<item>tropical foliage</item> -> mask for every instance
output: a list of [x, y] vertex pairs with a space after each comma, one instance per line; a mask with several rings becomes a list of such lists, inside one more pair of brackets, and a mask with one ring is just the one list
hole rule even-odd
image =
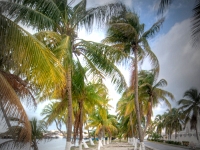
[[[145, 25], [140, 23], [138, 15], [127, 9], [122, 3], [109, 4], [105, 6], [100, 6], [95, 8], [87, 9], [87, 0], [82, 0], [77, 3], [73, 1], [61, 0], [52, 0], [48, 1], [44, 0], [13, 0], [4, 1], [0, 1], [1, 14], [0, 15], [0, 66], [0, 103], [1, 113], [3, 118], [0, 124], [4, 126], [6, 131], [0, 135], [8, 136], [12, 139], [0, 144], [0, 149], [6, 149], [21, 148], [25, 146], [31, 146], [34, 150], [38, 149], [37, 145], [38, 141], [44, 137], [43, 133], [49, 125], [55, 122], [57, 128], [66, 138], [67, 144], [65, 149], [69, 150], [71, 146], [72, 125], [74, 130], [73, 136], [74, 142], [78, 136], [81, 144], [83, 127], [95, 129], [95, 136], [97, 136], [105, 141], [105, 136], [109, 137], [118, 136], [120, 139], [139, 135], [141, 143], [146, 133], [156, 139], [161, 137], [163, 129], [170, 138], [174, 131], [176, 135], [189, 121], [192, 129], [196, 130], [198, 140], [197, 121], [198, 115], [200, 115], [200, 95], [196, 89], [190, 89], [184, 93], [185, 99], [178, 100], [179, 108], [172, 108], [168, 98], [174, 99], [173, 94], [161, 88], [167, 85], [165, 78], [158, 81], [159, 69], [159, 63], [157, 58], [149, 46], [148, 39], [156, 34], [159, 30], [164, 20], [163, 18], [157, 21], [150, 29], [145, 31]], [[108, 28], [107, 37], [101, 43], [97, 43], [90, 41], [86, 41], [78, 38], [78, 31], [83, 28], [90, 32], [94, 23], [99, 27], [104, 23], [108, 23]], [[55, 99], [43, 109], [42, 114], [47, 124], [40, 123], [34, 118], [29, 122], [28, 118], [22, 104], [23, 102], [30, 107], [36, 107], [36, 103], [47, 99]], [[108, 90], [104, 84], [105, 77], [110, 77], [118, 92], [124, 92], [117, 104], [117, 117], [108, 113], [110, 107], [109, 103]], [[192, 32], [195, 44], [199, 39], [198, 27], [199, 21], [199, 9], [198, 2], [194, 9], [193, 32]], [[131, 68], [131, 80], [128, 88], [122, 74], [115, 64], [123, 64]], [[162, 115], [157, 115], [154, 121], [150, 120], [153, 114], [153, 110], [160, 102], [164, 102], [170, 109]], [[152, 70], [140, 70], [138, 66], [143, 63], [144, 59], [148, 57], [152, 66]], [[166, 7], [172, 4], [170, 0], [161, 0], [159, 12], [163, 13]], [[30, 34], [21, 26], [30, 27], [35, 30], [35, 34]], [[61, 130], [64, 123], [67, 130], [67, 135]]]
[[[14, 140], [19, 142], [14, 142], [15, 147], [22, 145], [22, 143], [27, 144], [31, 141], [31, 127], [27, 116], [23, 106], [21, 102], [22, 102], [31, 108], [36, 106], [36, 97], [40, 98], [42, 93], [49, 93], [44, 98], [50, 97], [53, 91], [57, 91], [56, 88], [62, 89], [65, 84], [64, 80], [65, 76], [64, 72], [60, 63], [48, 48], [44, 47], [42, 43], [35, 38], [35, 37], [25, 30], [8, 18], [1, 14], [0, 15], [0, 24], [1, 28], [0, 35], [0, 39], [1, 44], [0, 51], [0, 90], [1, 93], [0, 98], [0, 104], [3, 116], [0, 124], [4, 127], [8, 128], [8, 130], [13, 129], [13, 133], [18, 133], [18, 136], [14, 135], [12, 137]], [[11, 123], [9, 119], [11, 117], [19, 119], [18, 125], [22, 126], [21, 131]], [[0, 145], [3, 146], [10, 145], [10, 141]], [[2, 5], [0, 4], [0, 5], [2, 9]]]
[[183, 115], [184, 113], [185, 119], [185, 123], [189, 122], [190, 120], [190, 128], [195, 130], [196, 131], [197, 139], [198, 140], [199, 140], [197, 124], [198, 122], [198, 117], [200, 114], [200, 94], [197, 89], [193, 88], [192, 88], [188, 90], [184, 93], [184, 95], [185, 99], [182, 99], [178, 101], [179, 106], [180, 105], [179, 109], [182, 110]]
[[[64, 83], [66, 83], [65, 89], [60, 88], [59, 93], [60, 91], [61, 95], [55, 94], [56, 98], [67, 99], [68, 104], [67, 135], [67, 140], [69, 144], [71, 139], [72, 119], [72, 101], [71, 84], [73, 73], [73, 59], [74, 55], [79, 61], [78, 57], [80, 54], [84, 57], [86, 61], [86, 65], [90, 66], [90, 72], [97, 74], [101, 77], [103, 76], [100, 70], [104, 70], [106, 74], [112, 75], [115, 71], [112, 81], [117, 84], [119, 89], [124, 86], [123, 80], [121, 75], [118, 69], [114, 66], [112, 61], [108, 61], [107, 57], [103, 57], [109, 55], [101, 55], [104, 53], [103, 50], [107, 51], [108, 46], [106, 47], [101, 44], [96, 44], [92, 42], [87, 42], [83, 40], [79, 41], [75, 41], [77, 37], [77, 32], [80, 27], [85, 27], [86, 29], [90, 29], [95, 19], [98, 25], [99, 25], [108, 20], [109, 17], [117, 14], [125, 8], [122, 4], [110, 4], [107, 6], [98, 7], [87, 10], [86, 7], [86, 0], [82, 0], [77, 4], [72, 6], [72, 3], [64, 0], [58, 1], [57, 0], [51, 1], [23, 0], [25, 1], [1, 1], [0, 5], [3, 13], [7, 14], [7, 17], [13, 19], [15, 23], [21, 23], [25, 26], [30, 26], [37, 31], [41, 31], [34, 36], [35, 40], [43, 42], [37, 45], [41, 45], [45, 49], [51, 49], [46, 51], [51, 54], [53, 53], [57, 58], [56, 60], [62, 65], [65, 71], [66, 79], [65, 77]], [[49, 91], [43, 92], [43, 96], [49, 95]], [[53, 65], [57, 66], [55, 62]], [[69, 149], [70, 145], [66, 148]], [[101, 49], [102, 51], [97, 50]]]
[[134, 13], [128, 10], [119, 15], [119, 16], [111, 18], [111, 22], [110, 20], [109, 25], [107, 36], [102, 42], [110, 44], [114, 47], [125, 53], [128, 56], [124, 57], [116, 57], [116, 61], [119, 63], [120, 62], [127, 61], [132, 69], [131, 70], [131, 80], [130, 87], [135, 90], [134, 91], [135, 111], [136, 111], [138, 126], [140, 141], [143, 142], [143, 135], [141, 127], [140, 111], [139, 107], [138, 96], [138, 62], [143, 62], [144, 58], [148, 56], [151, 62], [153, 67], [156, 71], [158, 74], [159, 70], [159, 64], [157, 58], [153, 52], [152, 52], [147, 40], [149, 38], [155, 35], [155, 33], [159, 31], [161, 25], [164, 20], [165, 19], [162, 19], [155, 23], [149, 30], [145, 31], [144, 30], [144, 24], [140, 24], [139, 17]]
[[147, 110], [146, 118], [146, 125], [145, 130], [147, 129], [151, 121], [153, 107], [156, 107], [159, 103], [164, 102], [164, 104], [170, 108], [172, 107], [168, 98], [170, 98], [170, 100], [173, 100], [174, 98], [173, 94], [167, 91], [162, 89], [163, 87], [167, 86], [167, 81], [164, 79], [160, 79], [157, 83], [157, 77], [155, 72], [153, 71], [155, 70], [147, 71], [143, 70], [139, 72], [139, 88], [140, 96], [141, 94], [144, 98], [146, 96], [147, 101], [148, 101], [144, 110]]
[[40, 140], [41, 140], [45, 137], [43, 133], [47, 130], [47, 127], [45, 122], [43, 121], [39, 121], [35, 118], [32, 118], [32, 120], [30, 120], [32, 135], [31, 137], [32, 141], [31, 146], [33, 149], [34, 150], [38, 150], [38, 146], [37, 145], [39, 141]]

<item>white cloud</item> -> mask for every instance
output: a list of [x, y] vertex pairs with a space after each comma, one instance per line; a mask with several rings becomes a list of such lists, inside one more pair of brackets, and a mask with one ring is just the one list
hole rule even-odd
[[[199, 59], [200, 57], [200, 51], [196, 49], [191, 46], [191, 40], [190, 34], [191, 36], [190, 25], [190, 20], [188, 19], [176, 24], [170, 29], [170, 31], [166, 34], [161, 36], [155, 40], [155, 43], [153, 43], [152, 49], [155, 50], [154, 52], [158, 58], [160, 63], [160, 67], [161, 69], [159, 78], [163, 78], [167, 80], [168, 84], [168, 85], [165, 89], [173, 93], [175, 97], [176, 101], [181, 99], [183, 96], [184, 92], [192, 87], [194, 87], [200, 90], [200, 79], [199, 81], [200, 73], [200, 67], [199, 69], [200, 63]], [[159, 110], [156, 112], [159, 113]], [[175, 106], [175, 101], [174, 104]]]

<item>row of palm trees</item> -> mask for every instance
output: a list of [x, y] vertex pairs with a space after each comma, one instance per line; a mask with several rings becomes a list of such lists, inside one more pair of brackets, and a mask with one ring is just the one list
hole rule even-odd
[[[97, 114], [102, 114], [102, 120], [99, 131], [103, 134], [106, 129], [111, 135], [111, 128], [107, 129], [108, 122], [104, 120], [109, 116], [106, 110], [108, 103], [107, 91], [102, 82], [105, 77], [109, 76], [119, 92], [126, 89], [124, 95], [128, 95], [130, 102], [134, 104], [129, 106], [135, 113], [129, 113], [127, 109], [120, 110], [125, 111], [126, 115], [122, 117], [122, 112], [120, 122], [124, 122], [127, 115], [129, 116], [133, 136], [133, 126], [136, 119], [139, 138], [142, 145], [145, 131], [149, 125], [153, 107], [158, 103], [158, 99], [160, 98], [167, 102], [166, 96], [173, 98], [172, 94], [166, 91], [161, 93], [159, 89], [154, 89], [167, 84], [165, 80], [159, 81], [158, 84], [153, 84], [159, 73], [159, 65], [158, 60], [154, 53], [152, 52], [147, 39], [154, 36], [159, 30], [164, 20], [163, 18], [159, 20], [148, 30], [144, 32], [144, 24], [140, 23], [139, 18], [136, 14], [129, 10], [121, 3], [110, 4], [89, 9], [86, 9], [87, 1], [83, 0], [76, 4], [72, 1], [62, 0], [39, 1], [35, 0], [11, 0], [7, 1], [0, 1], [0, 25], [1, 29], [0, 36], [1, 40], [0, 65], [0, 93], [0, 105], [5, 121], [2, 123], [10, 129], [11, 125], [9, 119], [10, 116], [20, 119], [18, 125], [22, 126], [19, 136], [15, 136], [20, 143], [26, 143], [31, 140], [31, 127], [26, 114], [20, 100], [28, 100], [28, 104], [32, 105], [49, 98], [58, 100], [44, 109], [43, 114], [48, 115], [44, 118], [49, 124], [56, 120], [58, 128], [63, 122], [66, 126], [67, 131], [66, 146], [66, 150], [70, 149], [71, 145], [72, 125], [74, 128], [74, 140], [78, 133], [82, 133], [83, 125], [87, 119], [92, 120], [89, 115], [94, 109], [98, 110]], [[100, 26], [105, 23], [108, 23], [108, 28], [107, 37], [100, 43], [78, 39], [78, 30], [84, 28], [89, 31], [94, 23]], [[115, 64], [124, 64], [130, 68], [132, 76], [130, 84], [128, 88], [122, 74]], [[148, 56], [152, 65], [152, 71], [148, 72], [140, 72], [141, 77], [138, 78], [138, 65]], [[31, 27], [37, 31], [32, 35], [21, 27], [20, 24], [27, 27]], [[87, 82], [91, 79], [96, 82]]]
[[[173, 100], [174, 98], [173, 94], [169, 92], [162, 89], [162, 87], [166, 86], [167, 84], [166, 80], [162, 79], [161, 78], [158, 82], [155, 75], [155, 71], [153, 70], [147, 71], [142, 69], [139, 73], [139, 80], [138, 85], [139, 96], [138, 94], [139, 102], [140, 114], [141, 120], [141, 124], [143, 136], [143, 139], [146, 134], [147, 128], [148, 130], [151, 125], [151, 121], [152, 122], [151, 118], [153, 114], [153, 108], [155, 108], [160, 102], [164, 102], [168, 108], [171, 108], [170, 100]], [[136, 111], [136, 107], [133, 107], [134, 103], [133, 99], [135, 98], [134, 95], [133, 89], [129, 88], [124, 92], [124, 93], [121, 98], [117, 104], [118, 117], [123, 126], [128, 128], [128, 130], [124, 129], [125, 134], [126, 132], [125, 137], [137, 137], [139, 136], [138, 129], [138, 125], [136, 120], [137, 118]]]
[[178, 107], [176, 108], [168, 109], [165, 113], [161, 115], [157, 115], [151, 125], [151, 131], [155, 131], [160, 135], [162, 135], [162, 131], [165, 130], [165, 134], [169, 136], [169, 139], [171, 139], [172, 132], [173, 133], [175, 133], [175, 137], [177, 137], [177, 133], [180, 131], [181, 131], [186, 128], [187, 123], [190, 123], [190, 129], [196, 131], [197, 139], [198, 140], [199, 140], [198, 129], [198, 118], [200, 114], [200, 94], [196, 88], [191, 88], [184, 93], [184, 98], [179, 100], [177, 103], [178, 103]]
[[[76, 61], [81, 67], [80, 54], [85, 62], [87, 73], [88, 73], [98, 80], [103, 78], [109, 74], [112, 78], [113, 83], [116, 83], [118, 90], [121, 90], [125, 85], [124, 79], [119, 70], [115, 67], [113, 57], [111, 57], [111, 53], [120, 54], [116, 50], [111, 47], [106, 45], [78, 39], [77, 34], [78, 30], [83, 27], [90, 29], [94, 22], [100, 25], [107, 21], [111, 16], [118, 15], [120, 11], [124, 11], [125, 9], [124, 5], [116, 3], [86, 10], [86, 0], [83, 0], [74, 6], [73, 1], [60, 0], [62, 1], [53, 0], [51, 1], [41, 0], [43, 1], [31, 0], [14, 1], [0, 1], [1, 13], [0, 19], [1, 31], [1, 88], [1, 105], [5, 120], [4, 124], [9, 127], [9, 122], [7, 118], [14, 115], [24, 122], [23, 133], [18, 136], [18, 140], [27, 143], [31, 138], [31, 130], [27, 116], [19, 99], [29, 99], [35, 102], [36, 97], [41, 101], [47, 98], [50, 99], [55, 98], [61, 101], [61, 106], [66, 106], [61, 110], [64, 110], [67, 106], [67, 114], [65, 119], [67, 126], [67, 145], [66, 149], [69, 150], [71, 146], [71, 138], [73, 118], [72, 95], [72, 81], [75, 74], [74, 70], [76, 70]], [[38, 32], [33, 35], [28, 32], [18, 25], [30, 26]], [[76, 102], [80, 104], [80, 106], [84, 97]], [[77, 114], [81, 116], [82, 112]]]

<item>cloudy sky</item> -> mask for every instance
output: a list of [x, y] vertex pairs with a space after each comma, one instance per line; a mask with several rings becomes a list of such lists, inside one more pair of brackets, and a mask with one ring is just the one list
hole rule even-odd
[[[197, 88], [200, 92], [200, 71], [199, 67], [200, 63], [200, 53], [199, 49], [192, 48], [191, 43], [190, 36], [191, 34], [190, 29], [191, 23], [192, 9], [194, 5], [195, 0], [174, 0], [170, 8], [165, 14], [166, 18], [164, 23], [159, 33], [153, 38], [149, 40], [149, 42], [153, 52], [155, 53], [159, 60], [160, 66], [160, 70], [159, 79], [163, 78], [168, 81], [168, 86], [164, 89], [174, 94], [176, 100], [183, 98], [183, 93], [192, 87]], [[140, 17], [140, 21], [146, 25], [146, 29], [150, 28], [152, 24], [156, 22], [157, 19], [156, 10], [155, 11], [157, 0], [121, 0], [131, 9], [136, 11]], [[79, 33], [79, 37], [88, 40], [92, 40], [98, 42], [105, 37], [105, 32], [107, 32], [104, 29], [96, 31], [90, 34], [86, 34], [83, 30]], [[111, 101], [110, 104], [114, 107], [111, 111], [111, 113], [115, 113], [115, 107], [120, 95], [116, 93], [112, 85], [108, 84], [108, 89], [109, 87]], [[94, 7], [99, 5], [103, 5], [109, 3], [115, 2], [118, 0], [88, 0], [88, 7]], [[39, 105], [36, 111], [31, 110], [27, 110], [30, 117], [36, 116], [40, 119], [43, 119], [39, 115], [41, 110], [47, 102]], [[154, 109], [154, 115], [161, 114], [167, 109], [165, 105], [161, 103], [158, 107]], [[129, 83], [129, 70], [121, 69], [126, 78]], [[142, 69], [149, 69], [149, 65], [147, 61], [142, 67]], [[54, 124], [48, 129], [56, 129]], [[173, 101], [173, 106], [175, 106], [177, 102]]]
[[[192, 9], [194, 6], [195, 0], [174, 0], [168, 11], [165, 14], [165, 21], [162, 26], [160, 32], [153, 38], [148, 40], [153, 51], [159, 59], [160, 66], [160, 70], [159, 79], [163, 79], [167, 80], [168, 84], [164, 89], [174, 94], [176, 100], [172, 102], [174, 108], [176, 105], [176, 101], [182, 98], [185, 91], [193, 87], [200, 90], [200, 82], [199, 78], [200, 74], [200, 68], [199, 70], [200, 61], [199, 59], [200, 53], [199, 49], [196, 49], [191, 46], [191, 33], [190, 29], [191, 25]], [[141, 23], [144, 23], [147, 29], [151, 27], [153, 23], [155, 23], [158, 17], [156, 9], [158, 0], [124, 0], [123, 3], [125, 3], [130, 9], [134, 10], [139, 14]], [[93, 34], [88, 35], [81, 32], [79, 36], [88, 40], [94, 40], [98, 42], [105, 36], [105, 30], [100, 30], [102, 31], [91, 33]], [[117, 102], [120, 97], [120, 95], [116, 93], [112, 85], [108, 85], [110, 92], [110, 96], [113, 100], [110, 102], [114, 108]], [[165, 105], [161, 103], [158, 107], [154, 109], [154, 115], [161, 114], [167, 109]], [[89, 7], [101, 5], [106, 4], [107, 0], [101, 1], [100, 2], [96, 0], [94, 3], [89, 3]], [[129, 81], [129, 70], [122, 69], [122, 73], [123, 71], [128, 83]], [[142, 69], [149, 69], [148, 60], [143, 64]], [[110, 2], [114, 2], [117, 0], [110, 0]], [[115, 113], [114, 109], [110, 112]]]

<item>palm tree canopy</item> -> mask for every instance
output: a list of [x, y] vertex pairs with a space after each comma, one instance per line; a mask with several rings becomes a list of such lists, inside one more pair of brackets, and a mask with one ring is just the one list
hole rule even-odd
[[178, 105], [180, 105], [179, 109], [181, 109], [185, 115], [186, 116], [185, 120], [186, 118], [186, 123], [190, 120], [191, 125], [191, 129], [196, 129], [197, 122], [197, 118], [200, 113], [200, 94], [197, 89], [193, 88], [192, 88], [188, 90], [184, 93], [184, 97], [187, 99], [182, 99], [178, 101]]
[[161, 79], [158, 81], [157, 82], [157, 77], [154, 75], [156, 74], [154, 70], [149, 71], [143, 70], [139, 72], [139, 88], [140, 88], [142, 93], [145, 94], [145, 93], [153, 97], [153, 106], [158, 106], [156, 105], [160, 102], [158, 101], [161, 100], [170, 108], [171, 108], [171, 105], [168, 99], [166, 98], [171, 98], [169, 99], [174, 100], [174, 98], [173, 94], [167, 91], [162, 89], [163, 86], [164, 88], [167, 84], [167, 81], [165, 79]]
[[196, 0], [195, 7], [194, 6], [193, 11], [192, 26], [192, 33], [193, 45], [197, 46], [198, 48], [198, 44], [200, 40], [200, 16], [199, 18], [200, 14], [200, 0]]
[[[154, 24], [153, 24], [151, 28], [146, 31], [144, 31], [144, 24], [140, 24], [139, 22], [139, 18], [137, 14], [128, 10], [126, 11], [125, 11], [120, 15], [116, 17], [112, 17], [110, 22], [109, 23], [109, 28], [107, 33], [107, 37], [102, 41], [105, 43], [110, 44], [124, 52], [128, 54], [129, 57], [126, 57], [126, 60], [130, 58], [130, 56], [133, 56], [133, 52], [131, 48], [133, 44], [137, 44], [139, 52], [138, 55], [139, 60], [143, 60], [147, 55], [150, 59], [151, 63], [153, 67], [157, 69], [157, 72], [159, 72], [159, 64], [157, 58], [153, 52], [152, 52], [147, 40], [149, 38], [154, 36], [159, 30], [164, 20], [163, 18], [159, 20]], [[117, 62], [121, 62], [124, 61], [124, 58], [120, 57], [119, 56]]]

